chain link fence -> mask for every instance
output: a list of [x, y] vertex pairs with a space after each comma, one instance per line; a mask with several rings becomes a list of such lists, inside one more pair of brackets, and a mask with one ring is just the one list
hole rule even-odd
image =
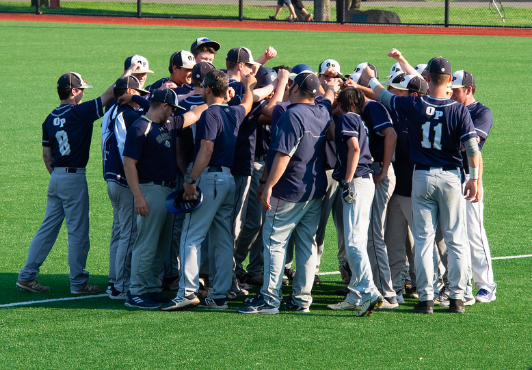
[[[278, 5], [278, 0], [0, 0], [0, 12], [111, 16], [134, 17], [150, 17], [241, 20], [265, 20], [274, 22], [307, 21], [374, 24], [435, 25], [456, 26], [509, 27], [532, 28], [532, 1], [468, 0], [418, 0], [404, 1], [382, 0], [317, 0], [311, 1], [291, 0], [293, 11], [286, 5]], [[298, 19], [289, 19], [294, 12]]]

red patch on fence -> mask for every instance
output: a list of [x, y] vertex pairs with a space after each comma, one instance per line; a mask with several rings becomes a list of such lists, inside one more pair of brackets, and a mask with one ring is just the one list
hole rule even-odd
[[0, 13], [0, 20], [9, 21], [20, 21], [43, 22], [101, 24], [112, 24], [158, 26], [187, 27], [218, 28], [260, 29], [271, 30], [283, 30], [329, 32], [387, 33], [400, 34], [460, 35], [478, 36], [532, 37], [532, 29], [506, 28], [464, 27], [420, 26], [406, 26], [345, 24], [309, 22], [299, 22], [295, 23], [281, 22], [240, 21], [182, 19], [106, 17], [77, 16], [67, 15], [45, 15]]

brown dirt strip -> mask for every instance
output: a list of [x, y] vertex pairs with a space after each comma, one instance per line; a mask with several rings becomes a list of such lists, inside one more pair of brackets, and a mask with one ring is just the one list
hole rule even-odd
[[161, 19], [147, 18], [103, 17], [60, 15], [45, 15], [0, 13], [0, 20], [9, 21], [47, 22], [68, 23], [107, 24], [183, 27], [225, 28], [308, 31], [327, 32], [387, 33], [396, 34], [416, 34], [447, 35], [526, 37], [532, 37], [532, 29], [504, 28], [441, 27], [423, 26], [399, 26], [381, 25], [375, 26], [355, 24], [335, 24], [312, 22], [308, 23], [300, 22], [295, 23], [281, 22], [238, 21], [181, 19]]

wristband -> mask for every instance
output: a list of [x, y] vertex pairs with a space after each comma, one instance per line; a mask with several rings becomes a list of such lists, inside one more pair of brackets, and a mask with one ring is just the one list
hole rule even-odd
[[380, 85], [379, 81], [374, 77], [373, 77], [369, 80], [369, 84], [372, 90], [373, 90], [379, 85]]
[[471, 167], [470, 165], [469, 169], [470, 175], [470, 179], [473, 180], [478, 180], [479, 176], [479, 167]]
[[266, 180], [259, 179], [259, 184], [262, 185], [266, 184]]

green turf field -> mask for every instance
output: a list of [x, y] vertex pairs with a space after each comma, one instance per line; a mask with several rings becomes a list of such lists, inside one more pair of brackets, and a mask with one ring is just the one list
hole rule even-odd
[[[199, 36], [207, 36], [222, 43], [222, 55], [216, 56], [215, 65], [223, 67], [224, 53], [232, 47], [246, 45], [257, 55], [269, 45], [275, 45], [279, 55], [270, 65], [307, 63], [315, 67], [326, 58], [336, 58], [347, 73], [360, 62], [371, 61], [385, 76], [393, 61], [385, 55], [390, 48], [397, 46], [413, 64], [427, 62], [431, 57], [442, 55], [451, 60], [455, 69], [467, 69], [475, 75], [477, 82], [477, 98], [493, 110], [495, 125], [483, 150], [485, 168], [485, 220], [493, 256], [532, 254], [530, 227], [532, 129], [528, 99], [532, 89], [529, 79], [531, 44], [528, 38], [509, 38], [270, 31], [0, 22], [0, 48], [3, 52], [3, 76], [0, 82], [0, 112], [2, 119], [0, 149], [0, 207], [2, 214], [0, 221], [0, 305], [17, 302], [69, 297], [66, 232], [62, 230], [55, 246], [41, 270], [41, 282], [53, 290], [46, 294], [32, 294], [20, 291], [15, 287], [18, 270], [23, 266], [30, 241], [43, 219], [48, 175], [41, 158], [41, 122], [59, 102], [54, 87], [59, 76], [69, 71], [79, 72], [95, 88], [87, 92], [86, 99], [98, 97], [121, 73], [125, 57], [138, 53], [148, 58], [155, 75], [148, 77], [148, 84], [166, 75], [169, 56], [176, 50], [185, 49]], [[313, 292], [315, 300], [310, 314], [280, 314], [271, 317], [235, 314], [236, 302], [231, 303], [229, 310], [214, 312], [198, 309], [178, 313], [129, 311], [120, 302], [102, 298], [0, 309], [0, 367], [4, 369], [44, 369], [281, 368], [488, 369], [524, 369], [532, 367], [531, 333], [532, 325], [530, 302], [532, 258], [493, 261], [498, 286], [497, 302], [469, 307], [465, 315], [451, 315], [439, 307], [431, 317], [412, 314], [413, 299], [392, 312], [377, 311], [371, 318], [356, 318], [353, 313], [325, 311], [325, 305], [340, 300], [331, 294], [341, 286], [339, 275], [323, 276], [324, 285]], [[87, 177], [91, 201], [91, 247], [87, 268], [91, 273], [91, 281], [104, 288], [107, 280], [108, 246], [112, 216], [101, 171], [99, 121], [95, 126]], [[321, 268], [324, 272], [337, 270], [334, 234], [330, 228]]]

